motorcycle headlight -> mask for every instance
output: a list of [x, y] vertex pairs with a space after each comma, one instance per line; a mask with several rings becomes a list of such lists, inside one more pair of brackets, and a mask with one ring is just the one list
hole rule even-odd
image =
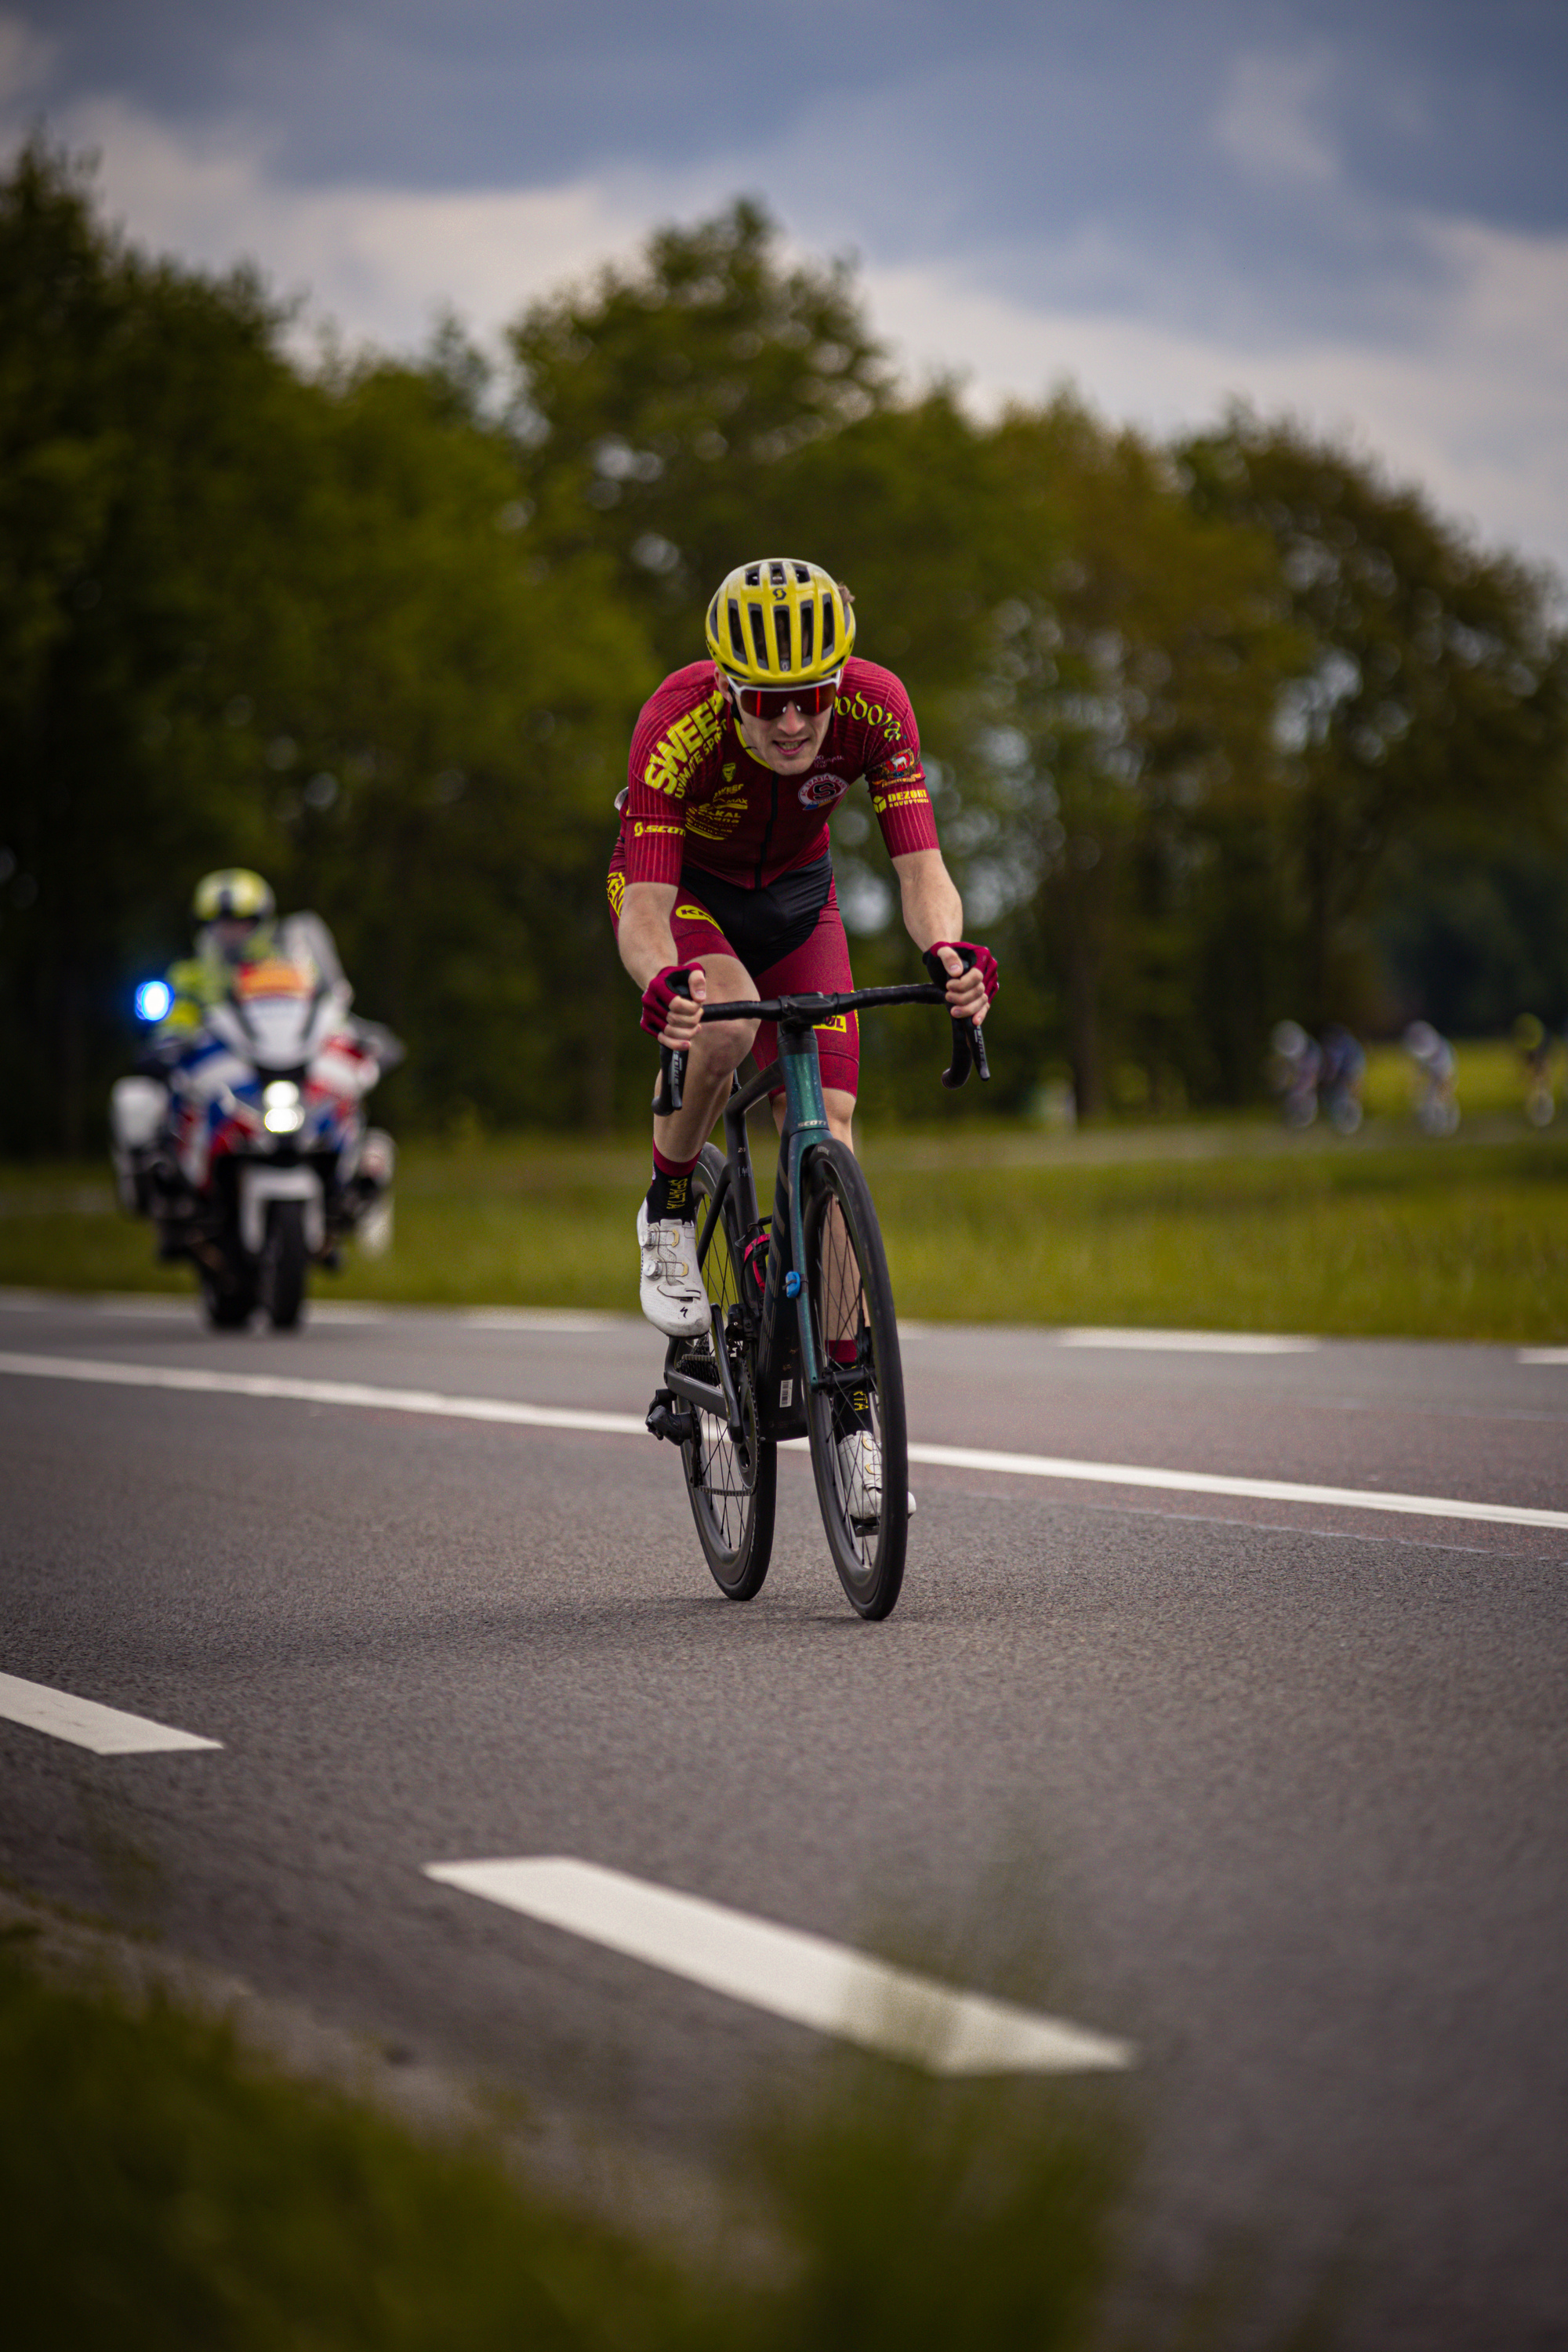
[[294, 1081], [279, 1080], [268, 1083], [263, 1089], [263, 1123], [268, 1131], [276, 1134], [289, 1134], [297, 1131], [303, 1124], [304, 1115], [300, 1088]]

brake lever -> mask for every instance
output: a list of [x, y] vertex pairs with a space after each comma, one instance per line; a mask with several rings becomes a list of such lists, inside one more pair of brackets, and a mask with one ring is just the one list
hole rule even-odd
[[990, 1075], [982, 1033], [979, 1024], [958, 1018], [952, 1022], [952, 1055], [951, 1066], [942, 1073], [942, 1083], [945, 1088], [956, 1088], [966, 1083], [972, 1067], [977, 1069], [981, 1079], [989, 1082]]
[[[659, 1079], [654, 1097], [652, 1108], [655, 1117], [667, 1117], [682, 1108], [684, 1081], [687, 1066], [689, 1048], [672, 1049], [661, 1044], [659, 1048], [660, 1061]], [[671, 983], [672, 993], [689, 996], [689, 987], [685, 980], [677, 978]]]
[[682, 1108], [687, 1055], [685, 1050], [673, 1049], [661, 1045], [659, 1081], [653, 1098], [652, 1109], [655, 1117], [667, 1117]]

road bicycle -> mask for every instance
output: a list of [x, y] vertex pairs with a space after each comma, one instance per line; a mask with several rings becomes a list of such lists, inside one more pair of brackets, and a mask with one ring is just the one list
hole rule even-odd
[[[778, 1024], [779, 1057], [744, 1084], [737, 1074], [724, 1114], [725, 1150], [707, 1143], [691, 1177], [698, 1252], [710, 1308], [710, 1331], [669, 1341], [661, 1385], [646, 1417], [652, 1434], [678, 1444], [700, 1542], [719, 1588], [735, 1601], [755, 1597], [768, 1572], [773, 1537], [778, 1444], [806, 1437], [830, 1554], [850, 1603], [864, 1619], [885, 1619], [897, 1602], [904, 1572], [909, 1517], [907, 1430], [898, 1331], [883, 1244], [868, 1182], [854, 1154], [828, 1132], [815, 1026], [850, 1013], [895, 1004], [945, 1003], [941, 985], [915, 984], [705, 1005], [702, 1021], [765, 1020]], [[784, 1106], [771, 1216], [760, 1217], [746, 1124], [748, 1112], [782, 1085]], [[955, 1018], [946, 1087], [963, 1085], [972, 1066], [989, 1077], [980, 1027]], [[662, 1047], [658, 1115], [679, 1108], [686, 1055]], [[858, 1442], [867, 1433], [880, 1449], [880, 1493], [868, 1492]]]

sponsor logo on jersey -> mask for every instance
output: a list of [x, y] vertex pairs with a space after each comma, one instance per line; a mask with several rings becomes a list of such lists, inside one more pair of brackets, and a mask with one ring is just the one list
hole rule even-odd
[[635, 836], [640, 837], [646, 835], [683, 835], [686, 827], [680, 824], [646, 821], [634, 822], [633, 831]]
[[797, 797], [802, 805], [808, 808], [828, 806], [835, 803], [847, 789], [845, 780], [830, 772], [807, 776], [798, 787]]
[[682, 799], [693, 775], [723, 733], [723, 699], [718, 689], [698, 707], [677, 719], [657, 741], [644, 768], [642, 781], [648, 789]]
[[909, 805], [929, 803], [929, 794], [923, 786], [897, 791], [872, 790], [872, 803], [875, 812], [879, 815], [889, 810]]
[[684, 921], [707, 923], [717, 929], [721, 928], [714, 918], [704, 908], [694, 903], [679, 904], [675, 910], [676, 918]]
[[623, 873], [616, 870], [611, 872], [607, 878], [607, 894], [613, 915], [618, 919], [623, 907], [626, 886], [626, 878]]
[[815, 1030], [819, 1033], [834, 1033], [848, 1034], [849, 1017], [843, 1013], [814, 1024]]
[[888, 770], [890, 774], [910, 774], [915, 767], [914, 755], [907, 750], [900, 750], [894, 754], [888, 763]]

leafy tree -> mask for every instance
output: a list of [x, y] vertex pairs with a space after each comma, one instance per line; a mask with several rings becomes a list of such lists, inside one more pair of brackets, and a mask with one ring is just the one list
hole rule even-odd
[[1290, 786], [1279, 817], [1281, 854], [1289, 863], [1301, 949], [1302, 1010], [1310, 1022], [1355, 1016], [1349, 950], [1392, 875], [1391, 860], [1417, 841], [1464, 836], [1479, 847], [1503, 829], [1544, 819], [1563, 795], [1568, 721], [1568, 640], [1552, 623], [1549, 581], [1513, 558], [1485, 555], [1413, 489], [1391, 484], [1375, 467], [1286, 424], [1267, 424], [1238, 409], [1219, 432], [1188, 440], [1182, 451], [1194, 511], [1207, 520], [1265, 529], [1276, 543], [1295, 622], [1310, 636], [1310, 653], [1282, 701], [1278, 732]]
[[[477, 414], [451, 351], [424, 369], [375, 364], [305, 377], [281, 350], [282, 314], [247, 274], [212, 280], [127, 252], [96, 222], [84, 177], [35, 145], [0, 191], [0, 441], [8, 460], [0, 518], [0, 639], [9, 739], [0, 839], [13, 872], [0, 946], [16, 1018], [3, 1047], [9, 1148], [80, 1148], [128, 1043], [122, 1016], [131, 981], [179, 946], [192, 880], [219, 862], [258, 865], [287, 899], [307, 892], [340, 931], [362, 1003], [404, 1023], [415, 1048], [402, 1092], [416, 1116], [445, 1116], [468, 1103], [492, 1120], [607, 1113], [611, 1024], [575, 982], [594, 960], [616, 782], [632, 716], [653, 675], [640, 633], [592, 552], [553, 562], [529, 537], [507, 436]], [[552, 971], [567, 973], [563, 1009], [540, 1016]]]
[[1231, 928], [1254, 894], [1279, 793], [1271, 726], [1283, 667], [1298, 648], [1284, 618], [1272, 549], [1261, 533], [1194, 517], [1165, 457], [1133, 432], [1112, 433], [1065, 395], [1040, 411], [1014, 410], [998, 427], [993, 455], [1007, 485], [1016, 560], [1014, 592], [994, 609], [989, 659], [973, 709], [969, 815], [955, 829], [979, 896], [1014, 907], [1006, 936], [1021, 988], [1020, 1029], [1034, 1025], [1037, 1055], [1054, 1030], [1064, 1039], [1080, 1110], [1091, 1115], [1107, 1106], [1112, 1058], [1136, 1061], [1155, 1092], [1174, 1078], [1190, 1092], [1246, 1091], [1270, 1018], [1264, 921]]
[[657, 231], [639, 267], [606, 267], [593, 283], [533, 304], [510, 332], [519, 374], [513, 418], [524, 446], [521, 468], [542, 541], [554, 554], [597, 551], [613, 564], [620, 591], [647, 617], [661, 660], [671, 668], [701, 653], [692, 619], [727, 569], [779, 541], [782, 551], [809, 553], [785, 485], [795, 478], [790, 461], [821, 439], [892, 405], [894, 386], [879, 348], [870, 335], [844, 264], [786, 268], [778, 256], [778, 233], [761, 205], [744, 199], [708, 223]]

